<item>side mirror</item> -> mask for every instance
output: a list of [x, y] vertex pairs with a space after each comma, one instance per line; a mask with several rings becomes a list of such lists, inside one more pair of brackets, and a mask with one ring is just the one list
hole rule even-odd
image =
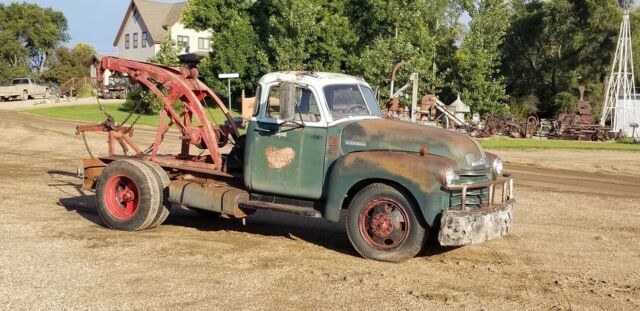
[[293, 121], [295, 117], [296, 93], [296, 84], [289, 82], [283, 82], [280, 86], [280, 94], [279, 98], [280, 106], [280, 118], [284, 121]]

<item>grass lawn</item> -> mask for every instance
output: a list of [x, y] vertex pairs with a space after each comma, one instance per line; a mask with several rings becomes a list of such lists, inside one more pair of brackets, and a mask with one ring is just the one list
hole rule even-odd
[[549, 149], [592, 150], [615, 150], [636, 151], [640, 151], [640, 144], [628, 144], [612, 142], [594, 142], [576, 141], [554, 140], [526, 139], [485, 139], [480, 142], [483, 147], [489, 149]]
[[[105, 115], [100, 111], [98, 105], [92, 105], [64, 106], [57, 107], [38, 108], [27, 110], [28, 113], [54, 118], [81, 121], [91, 123], [101, 123], [106, 119]], [[130, 113], [121, 109], [122, 104], [103, 104], [106, 111], [113, 116], [117, 123], [122, 122]], [[159, 113], [151, 115], [143, 115], [140, 119], [137, 124], [157, 127], [160, 117]], [[210, 113], [218, 124], [223, 124], [225, 117], [220, 109], [206, 108]], [[132, 122], [137, 116], [135, 113], [130, 119], [128, 123]], [[232, 112], [233, 117], [241, 115], [235, 111]], [[206, 118], [211, 119], [209, 113]], [[198, 125], [195, 121], [193, 125]]]

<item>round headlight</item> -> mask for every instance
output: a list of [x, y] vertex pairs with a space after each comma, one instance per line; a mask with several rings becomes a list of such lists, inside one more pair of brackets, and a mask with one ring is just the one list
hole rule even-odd
[[445, 170], [444, 175], [444, 181], [446, 185], [450, 185], [456, 179], [457, 175], [452, 167], [449, 167]]
[[496, 177], [498, 177], [502, 175], [503, 171], [503, 163], [500, 157], [496, 157], [496, 158], [493, 162], [493, 171]]

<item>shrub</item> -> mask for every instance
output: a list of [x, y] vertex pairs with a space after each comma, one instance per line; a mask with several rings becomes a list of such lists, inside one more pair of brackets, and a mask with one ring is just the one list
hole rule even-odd
[[509, 108], [512, 115], [516, 117], [519, 120], [523, 121], [527, 119], [531, 115], [537, 113], [537, 107], [539, 104], [539, 99], [533, 95], [525, 96], [519, 98], [511, 103]]
[[76, 97], [79, 98], [84, 98], [91, 97], [94, 95], [94, 91], [93, 87], [89, 84], [82, 84], [78, 89], [76, 93]]
[[140, 90], [132, 90], [127, 94], [127, 98], [121, 109], [128, 112], [139, 113], [150, 115], [156, 114], [162, 109], [162, 104], [160, 100], [151, 92], [147, 90], [142, 89]]
[[554, 97], [554, 101], [555, 107], [557, 107], [560, 113], [575, 113], [577, 110], [577, 100], [576, 96], [570, 93], [566, 92], [561, 92]]

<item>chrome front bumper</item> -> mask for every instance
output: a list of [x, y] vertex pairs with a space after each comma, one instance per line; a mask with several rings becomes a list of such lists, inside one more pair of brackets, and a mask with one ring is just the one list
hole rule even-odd
[[[501, 179], [489, 182], [459, 185], [451, 185], [447, 187], [450, 190], [462, 190], [462, 203], [460, 209], [451, 209], [446, 211], [442, 214], [441, 221], [440, 230], [438, 238], [441, 245], [446, 246], [457, 246], [475, 244], [481, 243], [492, 239], [498, 237], [504, 236], [511, 231], [513, 210], [515, 204], [515, 200], [513, 196], [513, 178], [509, 175], [504, 175]], [[483, 207], [479, 208], [468, 209], [465, 205], [467, 189], [487, 188], [489, 188], [489, 196], [488, 201]], [[502, 190], [501, 203], [495, 204], [495, 185], [501, 185]]]

